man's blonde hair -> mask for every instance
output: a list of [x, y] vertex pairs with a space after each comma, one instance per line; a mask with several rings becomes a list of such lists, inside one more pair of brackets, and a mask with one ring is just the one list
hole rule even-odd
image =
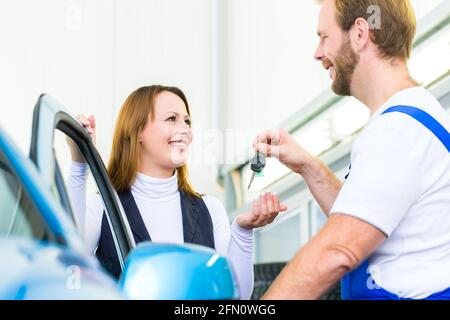
[[381, 57], [389, 59], [394, 58], [398, 58], [405, 61], [410, 58], [413, 45], [413, 41], [416, 33], [416, 17], [412, 6], [410, 0], [335, 0], [337, 22], [343, 31], [349, 31], [353, 26], [356, 19], [361, 17], [367, 20], [374, 14], [370, 9], [376, 7], [380, 15], [380, 23], [379, 28], [371, 28], [371, 41], [378, 46]]

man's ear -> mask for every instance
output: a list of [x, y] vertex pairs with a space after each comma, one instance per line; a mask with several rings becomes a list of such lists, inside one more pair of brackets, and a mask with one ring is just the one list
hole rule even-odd
[[366, 19], [360, 17], [356, 19], [352, 28], [349, 33], [351, 43], [355, 52], [359, 52], [365, 49], [369, 44], [371, 40], [370, 37], [370, 27]]

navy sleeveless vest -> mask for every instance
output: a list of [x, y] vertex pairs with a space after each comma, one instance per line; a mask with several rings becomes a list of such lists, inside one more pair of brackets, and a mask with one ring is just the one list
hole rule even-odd
[[[179, 189], [180, 195], [184, 240], [185, 243], [191, 243], [201, 245], [215, 249], [212, 219], [203, 199], [194, 197], [189, 195], [183, 191]], [[97, 250], [95, 254], [104, 268], [114, 277], [119, 278], [121, 271], [120, 264], [109, 225], [105, 213], [103, 214], [101, 229], [101, 234]], [[129, 223], [136, 244], [145, 241], [152, 241], [135, 201], [130, 190], [127, 190], [118, 194]]]

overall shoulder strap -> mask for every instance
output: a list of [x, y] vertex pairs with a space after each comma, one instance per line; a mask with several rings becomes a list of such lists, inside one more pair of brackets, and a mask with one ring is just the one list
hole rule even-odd
[[449, 153], [450, 151], [450, 133], [435, 119], [431, 115], [424, 111], [418, 108], [410, 106], [398, 105], [389, 108], [381, 114], [383, 115], [388, 113], [397, 112], [404, 113], [414, 118], [432, 132], [442, 143], [446, 148]]

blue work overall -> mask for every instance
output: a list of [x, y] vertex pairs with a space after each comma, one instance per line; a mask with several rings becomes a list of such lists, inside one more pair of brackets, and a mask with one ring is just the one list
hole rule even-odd
[[[342, 299], [373, 300], [412, 300], [400, 297], [376, 285], [369, 272], [369, 258], [361, 264], [358, 268], [351, 272], [347, 273], [341, 281], [341, 289]], [[427, 128], [440, 140], [450, 154], [450, 133], [436, 120], [430, 115], [424, 111], [415, 107], [407, 106], [395, 106], [388, 109], [381, 114], [382, 115], [394, 112], [399, 112], [411, 116]], [[434, 294], [426, 298], [426, 300], [445, 300], [450, 299], [450, 288]], [[345, 178], [347, 179], [348, 175]]]

